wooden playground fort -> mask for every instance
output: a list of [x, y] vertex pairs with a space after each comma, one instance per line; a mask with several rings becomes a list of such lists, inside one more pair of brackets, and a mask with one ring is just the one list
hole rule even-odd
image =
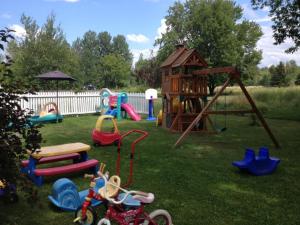
[[[277, 148], [279, 144], [262, 115], [259, 111], [242, 82], [240, 78], [240, 72], [234, 67], [207, 68], [208, 65], [204, 58], [194, 49], [188, 49], [181, 45], [177, 45], [175, 51], [161, 64], [162, 80], [163, 113], [162, 114], [162, 126], [176, 132], [183, 132], [175, 144], [176, 147], [187, 134], [193, 131], [198, 132], [217, 132], [210, 129], [215, 127], [210, 117], [213, 114], [236, 114], [255, 113]], [[226, 88], [230, 83], [237, 83], [243, 92], [251, 107], [249, 110], [212, 110], [213, 105]], [[212, 98], [208, 99], [208, 75], [217, 76], [221, 74], [227, 74], [227, 79], [220, 89], [216, 93]]]

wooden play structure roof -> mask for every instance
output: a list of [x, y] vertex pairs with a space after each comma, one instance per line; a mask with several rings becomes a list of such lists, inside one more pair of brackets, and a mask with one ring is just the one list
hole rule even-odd
[[198, 66], [207, 67], [208, 65], [204, 58], [201, 57], [196, 50], [197, 49], [189, 49], [189, 50], [182, 45], [177, 45], [175, 51], [161, 64], [161, 68], [172, 67], [172, 68], [177, 67], [188, 65], [191, 66]]

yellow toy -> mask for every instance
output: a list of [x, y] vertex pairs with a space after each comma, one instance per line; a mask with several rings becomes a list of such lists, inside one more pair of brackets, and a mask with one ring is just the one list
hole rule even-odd
[[162, 123], [162, 110], [160, 110], [157, 116], [156, 125], [156, 126], [160, 126]]

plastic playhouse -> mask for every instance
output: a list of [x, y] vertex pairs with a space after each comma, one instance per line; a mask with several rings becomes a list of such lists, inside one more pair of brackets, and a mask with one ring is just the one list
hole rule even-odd
[[241, 171], [246, 171], [257, 176], [270, 174], [275, 171], [277, 167], [280, 162], [280, 159], [274, 157], [270, 157], [268, 148], [264, 147], [259, 148], [259, 152], [258, 156], [255, 156], [255, 154], [254, 150], [250, 149], [246, 149], [244, 159], [240, 161], [234, 161], [231, 165], [238, 167]]
[[29, 122], [34, 125], [40, 123], [60, 122], [62, 122], [63, 118], [63, 117], [59, 112], [57, 104], [53, 102], [48, 102], [50, 103], [45, 104], [42, 109], [38, 116], [34, 116], [29, 119]]
[[[120, 133], [117, 126], [117, 123], [114, 117], [110, 115], [102, 115], [97, 120], [95, 129], [93, 129], [92, 134], [92, 139], [95, 145], [109, 145], [114, 143], [117, 145], [121, 137]], [[107, 132], [103, 131], [103, 128], [102, 128], [104, 121], [111, 121], [112, 125], [113, 125], [112, 130], [112, 132]]]
[[127, 113], [131, 118], [131, 119], [135, 121], [139, 121], [141, 120], [141, 116], [137, 113], [132, 105], [128, 103], [128, 97], [127, 93], [124, 92], [116, 93], [111, 92], [109, 89], [105, 88], [100, 91], [100, 110], [103, 114], [108, 115], [114, 116], [115, 117], [119, 120], [127, 117]]

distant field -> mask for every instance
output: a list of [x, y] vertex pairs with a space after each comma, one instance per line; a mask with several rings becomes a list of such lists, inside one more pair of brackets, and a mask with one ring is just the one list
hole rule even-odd
[[[278, 88], [272, 87], [246, 87], [254, 101], [262, 113], [268, 118], [278, 119], [295, 120], [300, 121], [300, 87], [282, 87]], [[235, 109], [239, 108], [244, 109], [250, 108], [247, 100], [242, 93], [240, 87], [228, 87], [224, 96], [220, 97], [218, 102], [217, 107], [224, 109], [225, 107], [225, 101], [226, 101], [228, 109]]]

